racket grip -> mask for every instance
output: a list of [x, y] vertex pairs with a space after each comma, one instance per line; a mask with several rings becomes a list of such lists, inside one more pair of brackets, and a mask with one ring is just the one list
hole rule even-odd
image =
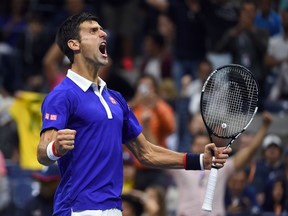
[[210, 212], [212, 211], [212, 206], [214, 194], [216, 186], [217, 179], [218, 173], [218, 169], [212, 167], [209, 176], [208, 183], [205, 196], [204, 198], [204, 202], [202, 206], [202, 210]]

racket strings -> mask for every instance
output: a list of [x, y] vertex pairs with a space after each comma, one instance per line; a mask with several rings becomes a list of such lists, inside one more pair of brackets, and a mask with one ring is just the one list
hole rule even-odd
[[224, 68], [222, 73], [215, 73], [207, 82], [205, 86], [205, 90], [203, 93], [203, 114], [206, 122], [215, 135], [222, 137], [230, 137], [242, 130], [248, 123], [253, 116], [256, 106], [257, 108], [258, 89], [254, 79], [250, 74], [241, 70]]

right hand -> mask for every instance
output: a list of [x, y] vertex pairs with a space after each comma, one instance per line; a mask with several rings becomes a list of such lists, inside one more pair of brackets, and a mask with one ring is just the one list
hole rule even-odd
[[75, 141], [76, 130], [66, 129], [62, 129], [64, 130], [58, 130], [57, 133], [56, 139], [54, 144], [57, 155], [62, 156], [66, 154], [69, 151], [73, 149], [74, 149], [74, 145]]

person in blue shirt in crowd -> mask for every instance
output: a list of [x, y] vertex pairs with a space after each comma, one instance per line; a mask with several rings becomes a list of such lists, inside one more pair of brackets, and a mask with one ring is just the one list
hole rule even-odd
[[272, 6], [273, 2], [272, 0], [259, 0], [258, 4], [257, 13], [255, 17], [255, 25], [256, 27], [264, 29], [268, 31], [270, 37], [278, 34], [281, 32], [281, 18], [278, 12], [274, 10]]
[[60, 175], [58, 166], [55, 164], [52, 165], [47, 167], [42, 167], [44, 168], [40, 171], [32, 173], [32, 178], [38, 182], [39, 184], [39, 193], [28, 201], [21, 213], [21, 215], [26, 216], [33, 216], [37, 215], [46, 216], [51, 216], [53, 212], [53, 201], [54, 195], [60, 180]]
[[64, 80], [50, 92], [43, 102], [41, 110], [42, 114], [42, 126], [40, 139], [37, 152], [38, 161], [44, 165], [52, 165], [57, 160], [61, 175], [61, 179], [54, 198], [54, 215], [68, 216], [94, 216], [98, 215], [115, 216], [122, 216], [122, 208], [121, 195], [123, 183], [123, 169], [122, 144], [125, 144], [142, 164], [155, 168], [197, 170], [211, 168], [212, 162], [219, 168], [223, 167], [232, 148], [217, 148], [214, 143], [207, 144], [203, 154], [181, 153], [162, 148], [149, 142], [142, 133], [142, 128], [121, 94], [107, 87], [105, 81], [99, 77], [99, 68], [108, 64], [108, 55], [106, 49], [106, 44], [107, 35], [99, 23], [97, 17], [89, 13], [82, 13], [68, 17], [57, 31], [56, 41], [62, 51], [71, 60], [71, 66]]

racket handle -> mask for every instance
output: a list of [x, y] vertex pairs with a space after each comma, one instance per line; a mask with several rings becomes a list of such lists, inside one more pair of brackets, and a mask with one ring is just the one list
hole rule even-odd
[[203, 205], [202, 206], [202, 210], [210, 212], [212, 211], [212, 206], [214, 194], [216, 186], [217, 179], [218, 173], [218, 169], [212, 167], [209, 176], [208, 183], [205, 196]]

